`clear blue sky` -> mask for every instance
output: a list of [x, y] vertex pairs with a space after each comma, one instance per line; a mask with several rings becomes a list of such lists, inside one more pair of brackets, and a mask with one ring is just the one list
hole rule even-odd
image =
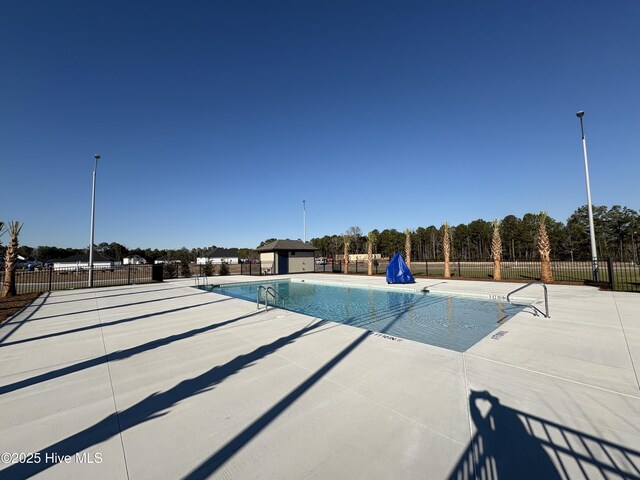
[[95, 243], [116, 241], [128, 247], [175, 248], [187, 246], [255, 247], [263, 238], [302, 238], [302, 199], [307, 201], [307, 238], [342, 232], [354, 225], [364, 230], [453, 224], [544, 210], [561, 222], [586, 201], [579, 123], [574, 112], [584, 109], [594, 204], [640, 207], [640, 3], [636, 0], [606, 2], [425, 1], [416, 2], [328, 1], [47, 2], [43, 1], [3, 2], [0, 17], [0, 219], [24, 221], [20, 244], [80, 247], [89, 244], [92, 155], [99, 153]]

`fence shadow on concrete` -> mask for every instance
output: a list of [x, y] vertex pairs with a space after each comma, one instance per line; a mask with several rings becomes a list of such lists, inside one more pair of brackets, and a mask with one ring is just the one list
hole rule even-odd
[[[212, 390], [226, 379], [252, 366], [261, 359], [275, 352], [286, 345], [295, 341], [306, 333], [324, 325], [325, 321], [319, 320], [270, 343], [262, 345], [247, 353], [239, 355], [228, 362], [215, 366], [199, 375], [182, 381], [167, 390], [154, 393], [128, 408], [110, 415], [98, 422], [77, 433], [48, 446], [37, 452], [42, 459], [55, 454], [61, 457], [72, 456], [136, 426], [168, 414], [171, 408], [186, 398]], [[6, 478], [29, 478], [51, 467], [52, 463], [20, 463], [11, 465], [1, 472]]]
[[[0, 339], [0, 348], [10, 347], [9, 346], [42, 340], [96, 329], [100, 329], [104, 327], [124, 324], [145, 319], [184, 311], [230, 300], [230, 298], [223, 298], [197, 304], [178, 307], [162, 311], [124, 318], [106, 322], [101, 322], [98, 317], [97, 322], [92, 324], [67, 330], [58, 331], [34, 337], [30, 337], [8, 342], [5, 341], [8, 335]], [[28, 318], [20, 322], [20, 326], [28, 320]], [[117, 307], [124, 307], [127, 305], [121, 305]], [[93, 311], [98, 312], [103, 309]]]
[[534, 478], [546, 479], [595, 478], [613, 478], [640, 479], [640, 452], [596, 437], [539, 417], [501, 405], [498, 398], [485, 391], [472, 391], [469, 399], [470, 413], [476, 432], [450, 475], [449, 480]]
[[220, 322], [211, 324], [205, 326], [169, 336], [157, 339], [126, 349], [117, 351], [82, 361], [75, 364], [69, 365], [44, 373], [33, 376], [10, 384], [0, 385], [0, 396], [15, 391], [69, 375], [110, 362], [122, 361], [140, 354], [146, 352], [170, 345], [176, 342], [193, 338], [195, 336], [210, 332], [214, 330], [222, 328], [257, 315], [260, 311], [251, 312], [251, 313]]
[[[208, 478], [215, 473], [240, 450], [251, 441], [262, 431], [266, 428], [288, 408], [292, 406], [300, 397], [312, 387], [365, 341], [372, 332], [365, 330], [357, 337], [299, 385], [280, 400], [243, 430], [238, 433], [188, 474], [184, 479], [191, 480], [196, 480]], [[400, 308], [390, 311], [382, 317], [389, 322], [379, 332], [384, 334], [391, 329], [396, 322], [401, 318], [404, 308]], [[361, 322], [365, 316], [351, 318], [356, 322]]]

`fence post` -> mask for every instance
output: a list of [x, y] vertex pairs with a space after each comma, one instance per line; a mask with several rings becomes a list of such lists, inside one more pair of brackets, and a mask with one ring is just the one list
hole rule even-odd
[[607, 262], [609, 281], [609, 286], [612, 291], [614, 290], [614, 275], [613, 260], [611, 257], [607, 257]]
[[459, 257], [458, 260], [458, 276], [461, 277], [461, 261]]
[[428, 277], [428, 262], [425, 258], [425, 277]]
[[49, 269], [49, 282], [48, 291], [51, 292], [52, 290], [52, 286], [53, 268], [53, 264]]

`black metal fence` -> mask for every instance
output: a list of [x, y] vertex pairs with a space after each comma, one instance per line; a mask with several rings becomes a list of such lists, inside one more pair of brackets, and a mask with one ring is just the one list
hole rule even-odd
[[[181, 264], [147, 265], [125, 265], [108, 268], [94, 268], [93, 283], [94, 287], [125, 285], [148, 283], [166, 278], [219, 275], [264, 275], [261, 262], [247, 262], [242, 264], [226, 265], [200, 265], [190, 264], [187, 269]], [[555, 282], [575, 283], [596, 285], [614, 290], [640, 292], [640, 266], [636, 263], [608, 258], [602, 261], [551, 261], [551, 267]], [[87, 268], [70, 267], [57, 269], [49, 268], [31, 271], [23, 270], [16, 270], [16, 289], [18, 294], [68, 289], [85, 288], [89, 286], [89, 272]], [[493, 262], [485, 260], [477, 261], [454, 260], [450, 262], [450, 273], [453, 278], [480, 279], [493, 280]], [[502, 261], [501, 266], [501, 276], [503, 280], [522, 281], [540, 280], [540, 261]], [[411, 266], [411, 273], [417, 277], [444, 278], [444, 261], [412, 261]], [[344, 263], [339, 262], [315, 264], [315, 271], [327, 273], [345, 273]], [[368, 275], [368, 265], [366, 261], [349, 262], [348, 274]], [[379, 260], [374, 261], [371, 271], [375, 275], [385, 275], [389, 260]], [[4, 271], [0, 271], [0, 289], [4, 283]], [[593, 272], [597, 266], [597, 279]]]
[[[601, 261], [551, 261], [551, 268], [555, 282], [576, 283], [596, 285], [619, 291], [633, 291], [640, 292], [640, 264], [608, 258]], [[484, 279], [493, 280], [493, 262], [485, 260], [475, 261], [464, 261], [457, 259], [449, 262], [450, 273], [453, 278]], [[502, 280], [527, 281], [540, 280], [540, 261], [502, 261], [501, 266], [501, 276]], [[410, 267], [412, 274], [418, 277], [444, 277], [444, 261], [412, 261]], [[316, 272], [344, 273], [345, 267], [342, 262], [316, 264]], [[348, 274], [368, 274], [368, 263], [365, 261], [349, 262]], [[385, 275], [389, 260], [376, 260], [372, 267], [372, 274], [377, 275]], [[597, 266], [597, 279], [594, 271]]]
[[165, 279], [176, 278], [182, 278], [196, 276], [215, 276], [238, 275], [250, 275], [254, 276], [266, 274], [262, 270], [262, 264], [258, 261], [256, 262], [247, 262], [236, 264], [208, 264], [204, 265], [191, 263], [187, 264], [177, 262], [175, 263], [167, 263], [163, 264], [163, 274]]
[[[85, 288], [89, 286], [89, 269], [85, 267], [65, 267], [63, 268], [48, 268], [32, 270], [20, 269], [16, 270], [15, 280], [16, 290], [18, 294], [80, 288]], [[155, 281], [162, 281], [162, 276], [153, 275], [154, 265], [121, 265], [107, 268], [93, 267], [93, 287], [126, 285], [148, 283]], [[0, 286], [4, 285], [4, 279], [5, 271], [0, 271]]]

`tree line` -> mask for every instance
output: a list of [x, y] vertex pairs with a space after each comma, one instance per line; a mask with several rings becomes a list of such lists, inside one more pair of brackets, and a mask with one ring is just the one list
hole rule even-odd
[[[630, 208], [615, 205], [609, 208], [605, 206], [593, 206], [593, 212], [598, 256], [602, 258], [611, 257], [626, 261], [639, 261], [640, 213]], [[587, 260], [591, 258], [588, 212], [585, 204], [579, 208], [563, 223], [549, 217], [546, 222], [552, 257], [557, 260]], [[503, 260], [539, 260], [537, 242], [539, 214], [528, 213], [520, 218], [514, 215], [509, 215], [500, 220], [501, 254]], [[449, 227], [450, 254], [453, 259], [467, 261], [492, 259], [492, 222], [479, 219], [469, 223]], [[121, 262], [126, 255], [139, 255], [150, 262], [162, 259], [191, 263], [215, 247], [169, 249], [129, 248], [117, 242], [104, 242], [95, 246], [97, 252]], [[311, 244], [318, 248], [320, 257], [333, 257], [343, 254], [346, 240], [349, 253], [363, 254], [367, 252], [367, 236], [356, 225], [343, 233], [310, 239]], [[443, 260], [443, 234], [442, 227], [431, 225], [410, 230], [411, 256], [414, 261]], [[406, 250], [406, 233], [393, 229], [375, 229], [371, 232], [374, 236], [373, 252], [387, 258]], [[17, 254], [25, 258], [47, 261], [65, 258], [78, 253], [84, 253], [88, 249], [63, 248], [52, 246], [33, 247], [22, 245], [17, 248]], [[239, 258], [256, 259], [260, 256], [254, 248], [229, 248], [232, 252], [236, 252]], [[0, 255], [4, 255], [4, 249], [0, 242]], [[276, 239], [267, 239], [261, 245]]]
[[[102, 242], [94, 246], [94, 252], [120, 262], [125, 256], [139, 255], [151, 263], [157, 260], [178, 261], [184, 263], [194, 263], [198, 257], [203, 257], [206, 252], [216, 248], [216, 246], [189, 249], [185, 247], [174, 249], [129, 248], [117, 242]], [[17, 254], [28, 259], [36, 259], [42, 261], [60, 260], [78, 254], [87, 253], [87, 248], [64, 248], [52, 246], [43, 246], [33, 247], [22, 245], [17, 248]], [[242, 248], [229, 248], [230, 252], [236, 254], [240, 258], [252, 258], [257, 255], [254, 249]], [[0, 244], [0, 255], [2, 248]]]
[[[640, 234], [640, 212], [614, 204], [611, 208], [604, 206], [593, 206], [594, 226], [598, 256], [602, 258], [611, 257], [622, 260], [638, 262], [640, 255], [638, 241]], [[591, 250], [587, 205], [577, 208], [565, 224], [547, 216], [546, 223], [552, 257], [557, 260], [590, 260]], [[500, 220], [501, 250], [502, 260], [539, 260], [539, 251], [537, 247], [539, 223], [539, 214], [527, 213], [521, 218], [514, 215], [509, 215]], [[451, 257], [463, 261], [490, 260], [492, 256], [492, 246], [493, 222], [479, 219], [469, 223], [449, 227], [449, 236]], [[432, 225], [410, 230], [411, 256], [413, 261], [443, 260], [443, 228]], [[346, 241], [348, 245], [348, 252], [354, 254], [367, 253], [367, 238], [358, 227], [351, 227], [344, 234], [328, 235], [310, 240], [319, 251], [321, 256], [332, 257], [343, 254]], [[390, 258], [396, 252], [405, 252], [407, 233], [393, 229], [375, 230], [371, 232], [374, 239], [373, 252]]]

